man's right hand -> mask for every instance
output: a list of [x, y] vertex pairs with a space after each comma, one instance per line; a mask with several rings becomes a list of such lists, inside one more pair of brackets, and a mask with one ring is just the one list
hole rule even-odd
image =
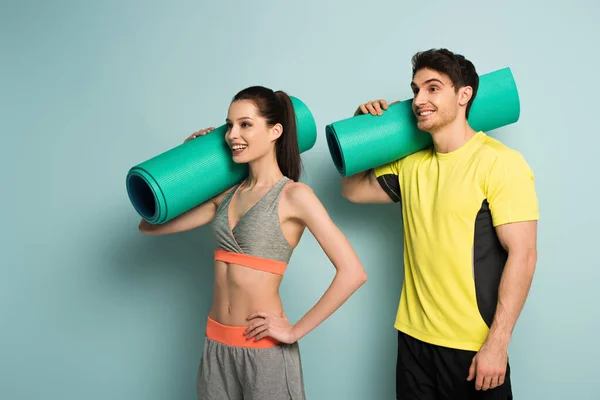
[[[385, 100], [381, 99], [379, 100], [371, 101], [360, 105], [354, 114], [356, 116], [369, 113], [375, 116], [380, 116], [383, 114], [383, 110], [388, 110], [388, 104]], [[401, 101], [395, 101], [389, 105], [398, 103]]]
[[210, 128], [203, 129], [196, 132], [195, 132], [186, 139], [185, 138], [184, 143], [196, 138], [199, 136], [203, 136], [215, 129], [214, 127], [208, 127]]

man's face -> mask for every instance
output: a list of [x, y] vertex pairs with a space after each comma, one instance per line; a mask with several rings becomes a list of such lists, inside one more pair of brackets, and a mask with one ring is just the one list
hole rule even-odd
[[455, 121], [460, 112], [464, 112], [462, 105], [466, 105], [468, 93], [465, 93], [465, 88], [461, 88], [457, 93], [453, 84], [449, 77], [434, 70], [425, 68], [417, 71], [411, 84], [414, 96], [412, 105], [413, 111], [417, 119], [417, 124], [419, 129], [432, 134]]

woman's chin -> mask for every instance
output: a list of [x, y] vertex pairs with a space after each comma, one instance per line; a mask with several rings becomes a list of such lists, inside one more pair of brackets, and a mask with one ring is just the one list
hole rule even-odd
[[248, 163], [248, 159], [247, 161], [246, 158], [241, 155], [232, 155], [232, 159], [234, 163], [239, 164], [243, 164]]
[[245, 150], [237, 154], [236, 153], [232, 153], [232, 159], [234, 163], [239, 164], [247, 164], [253, 161], [260, 159], [264, 157], [264, 155], [260, 153], [257, 153], [256, 151], [248, 153], [247, 150]]

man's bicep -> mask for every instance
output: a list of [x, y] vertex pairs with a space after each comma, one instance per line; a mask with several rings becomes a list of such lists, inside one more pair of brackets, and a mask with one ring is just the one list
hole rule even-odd
[[536, 251], [537, 243], [537, 220], [527, 220], [518, 222], [502, 224], [496, 227], [497, 236], [503, 247], [508, 251], [512, 253], [533, 253]]

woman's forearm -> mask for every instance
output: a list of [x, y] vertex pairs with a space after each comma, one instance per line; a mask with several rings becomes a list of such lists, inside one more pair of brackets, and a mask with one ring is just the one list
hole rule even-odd
[[361, 267], [354, 270], [343, 270], [337, 272], [331, 284], [319, 300], [297, 323], [293, 325], [293, 330], [296, 340], [299, 340], [315, 328], [336, 311], [360, 286], [366, 282], [367, 277]]

